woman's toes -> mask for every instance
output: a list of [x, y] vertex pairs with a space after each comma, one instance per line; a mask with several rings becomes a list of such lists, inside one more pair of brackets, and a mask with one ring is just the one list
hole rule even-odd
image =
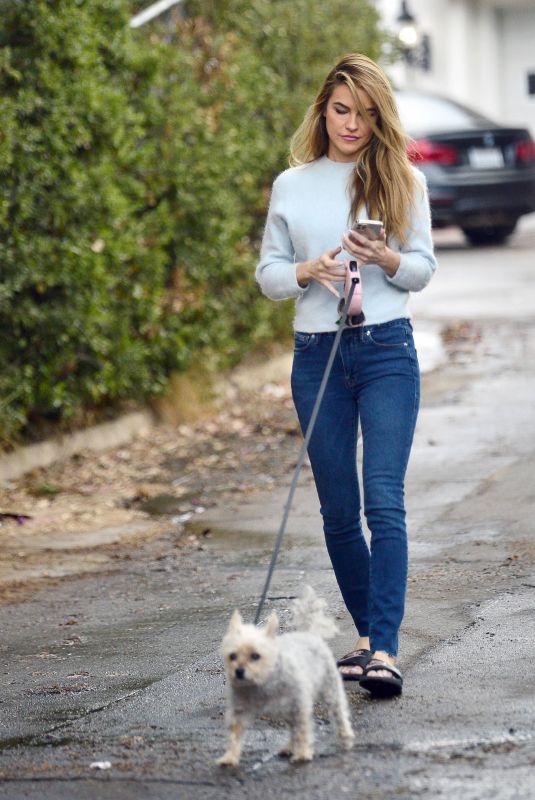
[[363, 673], [363, 669], [358, 666], [340, 666], [339, 669], [342, 675], [357, 676], [361, 676]]

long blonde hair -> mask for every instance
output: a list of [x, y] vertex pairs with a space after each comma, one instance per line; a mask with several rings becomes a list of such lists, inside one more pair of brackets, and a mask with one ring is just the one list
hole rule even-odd
[[[407, 137], [402, 127], [392, 89], [385, 72], [373, 61], [363, 54], [349, 54], [342, 57], [329, 73], [313, 104], [309, 107], [301, 124], [291, 139], [290, 148], [290, 165], [295, 166], [308, 163], [328, 153], [329, 141], [324, 117], [328, 101], [335, 87], [345, 83], [354, 98], [357, 108], [373, 129], [373, 136], [360, 153], [355, 168], [351, 196], [350, 219], [354, 220], [365, 206], [370, 217], [384, 221], [387, 237], [394, 236], [401, 244], [405, 244], [410, 223], [410, 214], [415, 186], [415, 178], [407, 153]], [[377, 109], [378, 115], [375, 121], [361, 103], [357, 93], [358, 89], [366, 90]]]

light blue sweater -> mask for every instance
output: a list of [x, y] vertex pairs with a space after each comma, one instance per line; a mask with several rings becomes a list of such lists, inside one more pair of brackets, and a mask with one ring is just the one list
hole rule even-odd
[[[294, 329], [306, 332], [321, 332], [337, 330], [337, 298], [314, 280], [304, 289], [297, 284], [295, 263], [316, 258], [340, 245], [342, 234], [350, 228], [350, 179], [354, 164], [333, 161], [324, 156], [313, 162], [286, 170], [274, 182], [256, 277], [264, 294], [274, 300], [297, 297]], [[415, 169], [417, 183], [407, 240], [403, 247], [391, 236], [388, 246], [401, 253], [401, 262], [395, 275], [391, 278], [376, 264], [361, 266], [363, 306], [367, 324], [375, 324], [410, 316], [407, 305], [410, 291], [419, 291], [427, 285], [437, 266], [432, 244], [429, 204], [425, 179], [422, 173]], [[337, 258], [349, 258], [348, 253], [342, 252]], [[343, 293], [343, 284], [334, 284]], [[359, 217], [368, 218], [364, 209]]]

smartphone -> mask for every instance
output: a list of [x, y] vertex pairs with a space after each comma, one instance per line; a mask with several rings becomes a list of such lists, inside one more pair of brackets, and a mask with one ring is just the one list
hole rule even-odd
[[352, 224], [352, 229], [372, 240], [376, 240], [380, 238], [381, 232], [383, 229], [383, 224], [381, 221], [373, 220], [364, 220], [358, 219]]

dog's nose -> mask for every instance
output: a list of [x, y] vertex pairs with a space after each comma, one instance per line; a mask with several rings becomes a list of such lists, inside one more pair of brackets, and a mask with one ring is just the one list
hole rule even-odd
[[241, 679], [245, 678], [245, 670], [243, 667], [240, 667], [236, 668], [235, 673], [236, 678]]

